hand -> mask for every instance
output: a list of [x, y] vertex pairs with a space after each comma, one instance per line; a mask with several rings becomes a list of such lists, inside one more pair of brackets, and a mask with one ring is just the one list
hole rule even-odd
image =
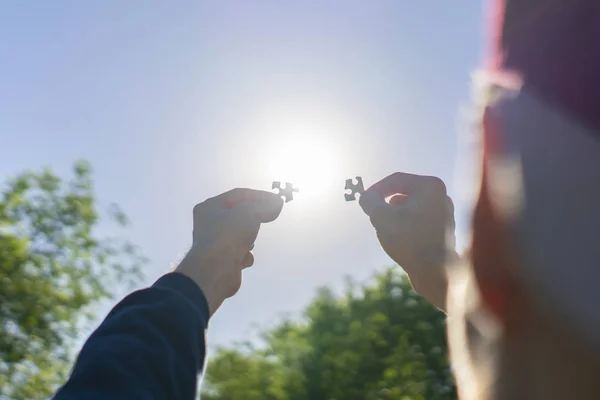
[[[389, 256], [405, 270], [415, 290], [441, 309], [445, 309], [447, 282], [444, 266], [448, 254], [454, 254], [455, 241], [454, 236], [454, 209], [452, 201], [446, 194], [445, 184], [439, 178], [401, 173], [395, 173], [378, 182], [366, 191], [360, 198], [361, 207], [369, 217], [383, 248]], [[385, 199], [391, 196], [388, 203]]]
[[194, 225], [193, 245], [189, 253], [175, 271], [186, 275], [195, 281], [202, 290], [208, 302], [211, 315], [217, 310], [224, 300], [236, 294], [241, 286], [242, 270], [253, 265], [254, 257], [251, 251], [262, 223], [271, 222], [279, 216], [283, 206], [283, 200], [274, 193], [249, 189], [235, 189], [195, 205], [193, 212]]

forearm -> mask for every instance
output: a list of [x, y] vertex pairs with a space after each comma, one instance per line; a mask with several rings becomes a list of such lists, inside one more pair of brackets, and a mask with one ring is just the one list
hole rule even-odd
[[180, 274], [167, 274], [157, 281], [152, 287], [132, 293], [117, 305], [83, 346], [69, 380], [56, 396], [56, 400], [85, 398], [90, 399], [192, 399], [196, 397], [197, 376], [201, 371], [205, 356], [205, 342], [204, 331], [207, 326], [209, 315], [207, 303], [201, 291], [193, 281]]

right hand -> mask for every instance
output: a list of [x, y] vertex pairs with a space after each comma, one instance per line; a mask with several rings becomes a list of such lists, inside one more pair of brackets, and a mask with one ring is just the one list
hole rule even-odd
[[407, 272], [414, 289], [440, 309], [445, 310], [445, 302], [447, 287], [447, 279], [444, 270], [444, 264], [449, 254], [455, 255], [454, 222], [454, 209], [452, 201], [447, 195], [445, 184], [438, 178], [397, 172], [385, 178], [368, 189], [360, 198], [360, 205], [369, 217], [384, 251]]
[[276, 219], [282, 210], [283, 200], [274, 193], [249, 189], [235, 189], [209, 199], [195, 206], [193, 212], [193, 247], [175, 271], [188, 276], [201, 288], [207, 300], [211, 315], [220, 307], [224, 300], [236, 294], [242, 284], [242, 270], [254, 265], [254, 256], [251, 251], [262, 224]]

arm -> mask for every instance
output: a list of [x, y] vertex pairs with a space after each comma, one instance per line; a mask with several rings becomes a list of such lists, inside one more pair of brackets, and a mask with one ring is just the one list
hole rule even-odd
[[132, 293], [117, 305], [83, 346], [69, 380], [55, 396], [55, 400], [86, 399], [94, 400], [147, 399], [191, 400], [196, 397], [197, 378], [203, 366], [205, 355], [205, 331], [209, 319], [226, 299], [234, 295], [240, 289], [242, 270], [253, 265], [255, 256], [250, 252], [257, 237], [261, 224], [275, 220], [283, 207], [283, 201], [276, 194], [246, 189], [236, 189], [208, 200], [194, 207], [194, 242], [190, 251], [173, 273], [163, 276], [152, 287]]
[[189, 278], [181, 274], [173, 273], [161, 277], [152, 287], [132, 293], [115, 306], [100, 326], [90, 337], [82, 348], [70, 378], [56, 395], [55, 400], [72, 399], [192, 399], [196, 394], [197, 376], [201, 371], [205, 356], [205, 339], [204, 334], [209, 318], [208, 304], [200, 288]]

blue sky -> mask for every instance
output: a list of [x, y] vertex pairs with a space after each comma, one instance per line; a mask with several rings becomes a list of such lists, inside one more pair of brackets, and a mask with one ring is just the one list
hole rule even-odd
[[[211, 322], [209, 340], [217, 345], [245, 338], [253, 322], [264, 325], [276, 322], [279, 314], [298, 311], [310, 300], [319, 285], [341, 287], [346, 274], [363, 281], [389, 262], [357, 204], [343, 202], [344, 179], [359, 174], [367, 185], [397, 170], [441, 176], [448, 184], [451, 194], [457, 196], [455, 173], [461, 145], [457, 138], [460, 108], [468, 103], [470, 74], [481, 60], [483, 11], [481, 0], [455, 2], [386, 0], [376, 1], [242, 1], [102, 1], [4, 1], [0, 6], [0, 131], [1, 143], [0, 178], [23, 170], [48, 165], [65, 175], [73, 161], [82, 157], [92, 162], [101, 204], [119, 203], [133, 223], [127, 234], [151, 260], [145, 271], [149, 284], [186, 252], [191, 240], [191, 209], [195, 203], [236, 186], [269, 189], [273, 180], [288, 179], [272, 169], [271, 162], [300, 136], [335, 162], [329, 180], [319, 195], [301, 197], [286, 206], [279, 220], [265, 227], [257, 243], [255, 267], [245, 273], [242, 291], [227, 302]], [[306, 166], [313, 161], [308, 153]]]

